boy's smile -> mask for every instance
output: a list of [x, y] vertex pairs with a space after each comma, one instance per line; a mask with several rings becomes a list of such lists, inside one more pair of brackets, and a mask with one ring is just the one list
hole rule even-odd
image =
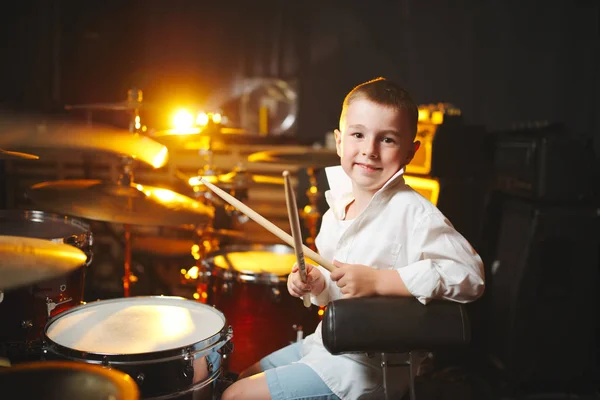
[[338, 154], [341, 158], [341, 164], [345, 172], [353, 180], [353, 189], [355, 196], [362, 194], [373, 194], [383, 186], [392, 176], [409, 162], [413, 155], [415, 146], [412, 142], [408, 120], [405, 115], [405, 110], [383, 106], [367, 99], [358, 98], [350, 103], [340, 125], [341, 132], [336, 131], [336, 145]]

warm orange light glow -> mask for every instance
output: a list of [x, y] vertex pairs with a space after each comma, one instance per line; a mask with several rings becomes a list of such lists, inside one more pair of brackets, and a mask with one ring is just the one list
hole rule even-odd
[[203, 112], [201, 112], [197, 115], [196, 120], [196, 124], [200, 126], [205, 126], [207, 125], [209, 121], [209, 115]]
[[222, 115], [219, 113], [215, 113], [213, 114], [212, 115], [212, 119], [213, 123], [218, 124], [220, 124], [222, 121]]
[[138, 131], [141, 127], [140, 116], [138, 115], [136, 116], [135, 117], [135, 129], [138, 129]]
[[412, 187], [416, 191], [426, 198], [435, 205], [437, 205], [439, 194], [440, 186], [439, 188], [439, 183], [436, 179], [425, 178], [407, 175], [404, 175], [404, 177], [406, 184]]
[[194, 299], [198, 300], [200, 298], [200, 294], [196, 292], [196, 293], [193, 294]]
[[433, 111], [431, 115], [431, 121], [433, 124], [440, 125], [443, 123], [444, 114], [443, 111]]
[[174, 127], [178, 130], [184, 130], [192, 128], [194, 123], [194, 117], [190, 112], [185, 109], [179, 109], [175, 114], [173, 118], [173, 123]]
[[162, 167], [166, 164], [168, 157], [168, 151], [167, 147], [163, 146], [159, 152], [153, 158], [151, 163], [154, 168], [158, 168]]

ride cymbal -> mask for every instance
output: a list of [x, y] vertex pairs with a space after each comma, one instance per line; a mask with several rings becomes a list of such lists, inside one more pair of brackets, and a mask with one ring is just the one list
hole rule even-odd
[[6, 113], [0, 113], [0, 147], [15, 149], [33, 148], [38, 149], [75, 149], [80, 150], [103, 151], [130, 157], [157, 168], [164, 166], [168, 158], [168, 149], [163, 145], [148, 137], [132, 133], [127, 130], [103, 124], [93, 124], [48, 116]]
[[191, 198], [167, 189], [137, 184], [126, 186], [103, 182], [99, 180], [61, 180], [41, 183], [32, 186], [28, 191], [28, 196], [35, 202], [53, 211], [94, 220], [116, 223], [138, 225], [170, 226], [195, 225], [209, 222], [214, 216], [215, 210]]
[[71, 245], [56, 243], [49, 240], [15, 236], [0, 236], [0, 289], [13, 289], [25, 285], [31, 284], [55, 277], [62, 276], [83, 265], [87, 258], [83, 251]]

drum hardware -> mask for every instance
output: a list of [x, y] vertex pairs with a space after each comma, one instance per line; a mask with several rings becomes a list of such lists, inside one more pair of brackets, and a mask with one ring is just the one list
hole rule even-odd
[[107, 183], [97, 180], [68, 180], [44, 182], [33, 185], [26, 193], [33, 201], [55, 211], [88, 219], [123, 224], [124, 232], [124, 271], [123, 282], [124, 296], [129, 297], [131, 284], [137, 280], [131, 271], [131, 225], [178, 226], [183, 226], [194, 223], [198, 224], [205, 223], [213, 217], [214, 213], [212, 209], [193, 199], [173, 191], [166, 189], [134, 183], [132, 161], [131, 157], [122, 157], [122, 171], [116, 184]]
[[308, 236], [306, 239], [307, 246], [312, 250], [316, 250], [315, 242], [318, 224], [322, 215], [318, 207], [318, 203], [322, 195], [318, 189], [316, 176], [319, 170], [326, 167], [339, 164], [339, 157], [335, 150], [325, 149], [318, 149], [311, 147], [298, 148], [264, 151], [251, 154], [247, 157], [249, 162], [256, 163], [282, 164], [282, 167], [289, 165], [306, 168], [310, 183], [310, 186], [306, 192], [310, 204], [304, 207], [300, 213], [303, 220], [308, 231]]
[[[71, 297], [62, 301], [60, 301], [56, 303], [51, 299], [48, 297], [46, 298], [47, 310], [47, 317], [50, 318], [52, 312], [57, 306], [73, 301]], [[62, 291], [66, 290], [66, 286], [62, 285], [60, 289]], [[65, 289], [62, 288], [65, 287]]]
[[[42, 256], [41, 260], [37, 259], [25, 268], [16, 271], [26, 284], [6, 290], [0, 306], [0, 319], [2, 327], [0, 331], [0, 342], [7, 350], [14, 362], [35, 359], [41, 354], [37, 350], [40, 344], [43, 329], [49, 318], [67, 309], [71, 308], [83, 302], [85, 272], [92, 257], [92, 248], [93, 238], [89, 225], [72, 217], [33, 210], [0, 210], [0, 235], [38, 240], [46, 246], [57, 247], [69, 252], [73, 250], [83, 255], [73, 267], [63, 268], [52, 263], [52, 254]], [[0, 282], [10, 283], [8, 279], [3, 279], [4, 273], [11, 262], [11, 257], [0, 256]], [[49, 273], [42, 277], [41, 272]]]

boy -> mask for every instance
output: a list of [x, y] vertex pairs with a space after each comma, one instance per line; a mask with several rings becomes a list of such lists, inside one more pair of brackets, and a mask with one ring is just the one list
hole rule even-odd
[[[335, 299], [365, 296], [414, 296], [424, 304], [434, 298], [465, 302], [473, 301], [483, 294], [484, 284], [482, 259], [435, 206], [405, 184], [403, 177], [404, 168], [412, 159], [419, 145], [415, 140], [418, 117], [417, 107], [404, 89], [385, 79], [380, 78], [358, 85], [345, 97], [340, 119], [340, 129], [335, 131], [337, 152], [342, 165], [326, 169], [330, 187], [325, 195], [330, 208], [324, 215], [316, 244], [321, 255], [332, 260], [338, 268], [330, 273], [322, 267], [307, 265], [308, 281], [303, 284], [296, 265], [288, 278], [288, 290], [292, 296], [299, 297], [310, 292], [313, 304], [324, 305]], [[222, 399], [383, 399], [382, 375], [379, 357], [360, 354], [332, 355], [323, 347], [320, 324], [313, 334], [262, 359], [240, 375], [240, 379], [224, 392]]]

